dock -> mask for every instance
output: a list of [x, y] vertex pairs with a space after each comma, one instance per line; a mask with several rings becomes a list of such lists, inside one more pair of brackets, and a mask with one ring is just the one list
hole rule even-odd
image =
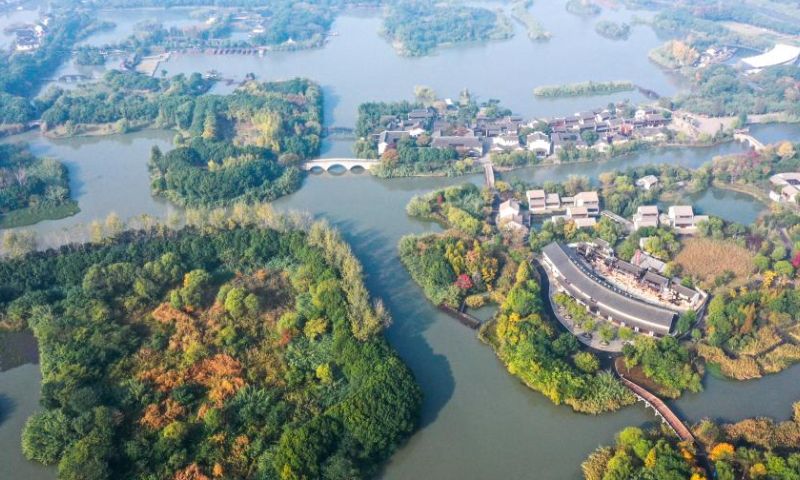
[[481, 327], [481, 322], [477, 319], [466, 313], [458, 310], [449, 306], [444, 304], [439, 304], [438, 309], [444, 312], [456, 320], [460, 323], [472, 329], [476, 330]]

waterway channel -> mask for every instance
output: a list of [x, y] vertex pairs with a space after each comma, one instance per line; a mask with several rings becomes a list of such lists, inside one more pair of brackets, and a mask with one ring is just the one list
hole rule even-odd
[[[407, 218], [404, 207], [411, 197], [439, 187], [469, 181], [482, 183], [482, 175], [451, 178], [376, 179], [365, 173], [310, 173], [299, 191], [276, 202], [278, 208], [306, 211], [339, 227], [364, 265], [370, 292], [385, 299], [395, 320], [387, 336], [413, 370], [425, 393], [422, 427], [390, 460], [379, 477], [385, 480], [449, 478], [567, 479], [580, 477], [580, 463], [597, 445], [609, 443], [620, 428], [656, 421], [641, 405], [603, 416], [575, 415], [569, 407], [557, 406], [512, 378], [475, 334], [430, 306], [397, 259], [396, 246], [404, 234], [438, 231], [438, 225]], [[481, 98], [496, 98], [525, 116], [551, 116], [601, 105], [626, 95], [549, 101], [536, 100], [531, 93], [536, 85], [570, 81], [627, 78], [664, 94], [673, 94], [680, 84], [646, 61], [646, 52], [662, 41], [648, 28], [636, 27], [629, 42], [613, 42], [595, 35], [592, 21], [565, 13], [562, 2], [536, 2], [535, 13], [555, 35], [549, 44], [533, 44], [518, 27], [516, 37], [508, 41], [445, 49], [432, 57], [417, 59], [399, 58], [376, 33], [381, 23], [375, 13], [353, 13], [338, 18], [333, 29], [341, 34], [320, 50], [271, 54], [264, 58], [189, 56], [175, 58], [165, 65], [171, 73], [216, 70], [238, 78], [253, 70], [263, 80], [305, 75], [322, 83], [326, 94], [326, 120], [329, 125], [353, 126], [358, 105], [361, 101], [410, 99], [414, 85], [425, 84], [450, 96], [467, 86]], [[74, 195], [83, 209], [76, 217], [40, 223], [32, 228], [46, 241], [58, 241], [60, 231], [115, 212], [125, 219], [145, 214], [163, 218], [173, 206], [150, 196], [146, 165], [150, 147], [170, 148], [171, 132], [141, 132], [101, 138], [47, 139], [32, 132], [10, 140], [28, 140], [36, 154], [56, 156], [68, 165]], [[754, 415], [769, 415], [782, 420], [790, 416], [790, 403], [800, 397], [800, 367], [750, 383], [706, 378], [704, 393], [687, 396], [673, 404], [692, 422], [709, 415], [734, 420]], [[19, 448], [19, 433], [25, 420], [36, 408], [40, 378], [37, 366], [29, 363], [0, 372], [0, 465], [21, 479], [52, 480], [56, 471], [25, 461]], [[708, 148], [652, 150], [605, 162], [528, 168], [504, 174], [505, 179], [516, 177], [539, 183], [578, 174], [595, 178], [603, 171], [651, 163], [673, 163], [695, 168], [716, 155], [743, 151], [743, 146], [731, 143]], [[725, 196], [709, 191], [713, 201], [698, 199], [704, 211], [745, 223], [763, 207], [747, 197]], [[797, 138], [799, 127], [767, 126], [753, 132], [760, 138]], [[327, 141], [323, 154], [331, 157], [349, 154], [350, 141]], [[610, 18], [630, 18], [630, 11], [605, 11]]]

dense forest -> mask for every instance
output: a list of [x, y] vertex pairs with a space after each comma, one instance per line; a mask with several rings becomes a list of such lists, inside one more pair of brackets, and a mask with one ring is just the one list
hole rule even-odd
[[394, 43], [401, 54], [412, 56], [423, 56], [429, 54], [441, 45], [509, 38], [514, 30], [502, 13], [496, 13], [483, 7], [473, 7], [462, 4], [439, 4], [418, 0], [401, 0], [390, 7], [384, 22], [383, 31]]
[[225, 205], [240, 201], [269, 201], [292, 192], [299, 188], [302, 174], [296, 166], [280, 164], [271, 150], [260, 147], [237, 147], [230, 143], [210, 141], [200, 138], [191, 142], [191, 146], [178, 147], [164, 154], [155, 147], [150, 156], [151, 185], [154, 194], [167, 196], [172, 202], [182, 206]]
[[[641, 479], [676, 480], [704, 480], [714, 478], [718, 480], [793, 480], [800, 477], [800, 403], [795, 403], [793, 419], [780, 423], [768, 418], [747, 419], [733, 424], [722, 424], [706, 419], [693, 426], [692, 431], [699, 444], [694, 445], [679, 441], [672, 432], [663, 427], [646, 430], [630, 427], [618, 433], [613, 447], [598, 447], [582, 465], [585, 480], [602, 480], [606, 479], [625, 480]], [[706, 452], [707, 463], [698, 458], [698, 446]], [[711, 468], [713, 472], [706, 472], [704, 463]]]
[[[300, 186], [301, 174], [297, 165], [318, 152], [320, 142], [322, 111], [322, 93], [318, 85], [306, 80], [259, 84], [252, 82], [226, 96], [201, 96], [194, 105], [185, 145], [164, 154], [157, 149], [152, 152], [150, 160], [151, 184], [155, 193], [165, 195], [180, 205], [220, 205], [242, 200], [249, 201], [272, 200], [295, 190]], [[235, 143], [247, 145], [240, 148]]]
[[0, 148], [0, 228], [16, 227], [35, 223], [40, 220], [61, 218], [78, 212], [77, 204], [71, 200], [67, 169], [64, 165], [51, 158], [36, 158], [25, 144], [2, 144]]
[[338, 234], [321, 223], [308, 227], [290, 217], [275, 215], [267, 205], [238, 205], [217, 229], [208, 224], [175, 232], [165, 229], [116, 233], [98, 243], [4, 260], [0, 265], [0, 315], [5, 325], [32, 329], [40, 345], [43, 410], [29, 418], [22, 435], [22, 450], [29, 459], [57, 466], [60, 479], [110, 479], [307, 478], [350, 479], [367, 477], [416, 427], [422, 397], [413, 376], [380, 334], [389, 316], [380, 302], [372, 303], [365, 288], [361, 266]]

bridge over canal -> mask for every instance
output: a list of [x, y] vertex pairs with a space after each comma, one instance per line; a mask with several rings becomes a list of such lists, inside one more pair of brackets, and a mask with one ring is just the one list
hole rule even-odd
[[634, 395], [648, 407], [653, 409], [658, 417], [665, 423], [684, 441], [688, 443], [697, 444], [695, 439], [689, 429], [671, 409], [659, 398], [644, 388], [624, 377], [619, 370], [615, 368], [616, 372], [624, 386], [631, 390]]
[[367, 159], [345, 158], [323, 158], [307, 161], [301, 165], [301, 169], [308, 171], [319, 168], [327, 172], [330, 168], [338, 166], [351, 171], [353, 168], [360, 167], [370, 171], [373, 166], [380, 164], [380, 161]]
[[760, 151], [765, 149], [764, 143], [760, 141], [748, 133], [737, 132], [739, 133], [734, 133], [734, 139], [743, 143], [747, 144], [755, 150]]

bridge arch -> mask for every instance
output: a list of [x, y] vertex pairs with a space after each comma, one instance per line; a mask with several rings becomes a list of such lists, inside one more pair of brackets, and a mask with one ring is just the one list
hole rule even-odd
[[379, 164], [380, 162], [376, 160], [364, 159], [354, 159], [332, 158], [330, 159], [316, 159], [305, 162], [301, 167], [304, 170], [309, 171], [321, 169], [324, 171], [328, 171], [334, 167], [341, 167], [348, 171], [352, 171], [355, 168], [361, 167], [365, 170], [371, 170], [372, 167]]

